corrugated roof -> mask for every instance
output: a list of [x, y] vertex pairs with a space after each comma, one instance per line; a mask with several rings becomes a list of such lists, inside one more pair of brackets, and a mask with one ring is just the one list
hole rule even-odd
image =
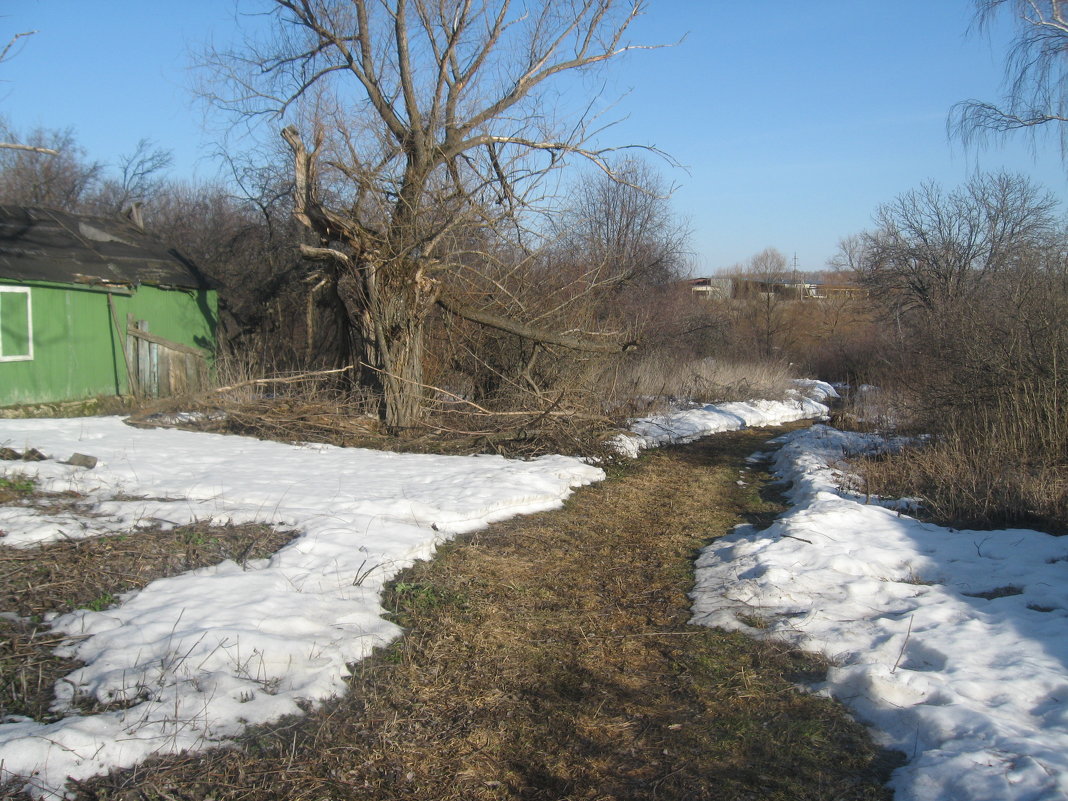
[[126, 220], [77, 215], [51, 209], [0, 205], [0, 277], [26, 281], [45, 281], [65, 283], [173, 286], [187, 288], [208, 288], [209, 284], [197, 268], [180, 254]]

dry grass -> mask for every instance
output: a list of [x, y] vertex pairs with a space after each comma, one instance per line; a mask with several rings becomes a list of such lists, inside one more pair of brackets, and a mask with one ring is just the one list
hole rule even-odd
[[610, 480], [580, 492], [560, 511], [499, 524], [444, 548], [433, 561], [419, 563], [396, 580], [386, 600], [408, 632], [403, 639], [355, 667], [350, 694], [302, 717], [250, 732], [238, 748], [161, 760], [76, 787], [78, 799], [208, 799], [412, 799], [792, 799], [888, 799], [880, 780], [885, 763], [864, 732], [832, 702], [796, 691], [793, 682], [821, 674], [820, 662], [777, 645], [687, 625], [694, 550], [750, 514], [768, 516], [775, 499], [760, 496], [757, 482], [736, 485], [743, 457], [756, 449], [769, 433], [743, 432], [648, 455], [636, 466], [617, 470]]
[[[702, 403], [784, 397], [791, 385], [788, 368], [776, 363], [738, 363], [653, 353], [616, 359], [560, 360], [543, 380], [541, 390], [528, 376], [528, 384], [502, 374], [499, 386], [491, 395], [474, 400], [474, 389], [424, 387], [425, 416], [419, 425], [390, 437], [383, 432], [372, 395], [350, 385], [351, 372], [334, 370], [283, 374], [273, 372], [234, 356], [220, 362], [217, 389], [191, 397], [163, 399], [146, 403], [128, 419], [140, 426], [172, 425], [193, 430], [238, 434], [286, 442], [315, 442], [409, 452], [464, 453], [491, 452], [524, 457], [561, 452], [605, 457], [603, 444], [627, 418], [658, 409], [677, 399]], [[446, 386], [467, 386], [460, 375], [437, 378]], [[179, 414], [185, 419], [169, 423]]]
[[927, 394], [892, 384], [889, 389], [852, 394], [832, 415], [834, 424], [843, 429], [910, 434], [917, 437], [914, 444], [897, 453], [855, 460], [855, 471], [862, 477], [865, 491], [875, 496], [919, 498], [921, 514], [933, 522], [960, 527], [981, 528], [1024, 526], [1057, 534], [1068, 534], [1068, 420], [1062, 412], [1063, 400], [1053, 387], [1046, 393], [1007, 386], [984, 393], [951, 393], [939, 404]]
[[[242, 562], [271, 555], [292, 538], [293, 532], [279, 532], [268, 526], [255, 524], [216, 526], [198, 524], [165, 530], [149, 529], [129, 535], [109, 536], [26, 549], [0, 548], [0, 652], [0, 704], [5, 715], [21, 715], [45, 721], [55, 718], [48, 708], [54, 699], [53, 685], [78, 665], [51, 654], [60, 641], [42, 620], [50, 613], [62, 613], [78, 608], [103, 609], [118, 602], [120, 594], [143, 587], [152, 580], [231, 559]], [[23, 489], [21, 500], [39, 505], [79, 503], [79, 497], [69, 493], [51, 495]]]
[[[197, 418], [178, 425], [191, 429], [243, 435], [283, 442], [323, 442], [344, 446], [387, 445], [387, 439], [379, 430], [379, 422], [366, 414], [362, 403], [348, 401], [331, 393], [322, 395], [295, 393], [291, 395], [237, 400], [220, 397], [188, 399], [167, 404], [169, 410], [199, 413]], [[129, 418], [132, 425], [158, 425], [168, 415], [160, 406]]]
[[12, 474], [5, 477], [0, 477], [0, 504], [8, 505], [26, 502], [34, 493], [36, 486], [34, 481], [30, 478]]
[[622, 403], [630, 403], [639, 398], [648, 406], [677, 399], [706, 403], [750, 400], [757, 397], [771, 399], [784, 398], [791, 385], [789, 369], [783, 364], [774, 362], [735, 362], [713, 359], [684, 359], [652, 353], [626, 363], [613, 374], [602, 379], [603, 386], [612, 387], [611, 396]]
[[910, 407], [908, 394], [892, 387], [879, 387], [862, 385], [845, 392], [840, 403], [836, 404], [831, 413], [831, 424], [843, 430], [892, 433], [915, 433], [914, 412]]
[[947, 525], [976, 528], [1024, 526], [1056, 534], [1068, 534], [1068, 465], [1029, 462], [1026, 454], [1000, 454], [984, 441], [976, 443], [951, 436], [895, 454], [861, 460], [856, 464], [868, 493], [882, 496], [919, 498], [922, 503], [921, 512], [930, 520]]

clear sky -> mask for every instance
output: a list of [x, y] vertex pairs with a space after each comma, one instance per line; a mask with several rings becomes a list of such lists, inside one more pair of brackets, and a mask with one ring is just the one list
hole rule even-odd
[[[970, 98], [994, 100], [1000, 96], [1002, 61], [1011, 27], [1004, 23], [988, 35], [970, 34], [973, 0], [653, 0], [631, 38], [652, 44], [685, 39], [678, 46], [630, 55], [610, 71], [603, 97], [618, 98], [609, 116], [626, 117], [604, 136], [604, 142], [654, 144], [686, 166], [685, 172], [662, 165], [665, 177], [679, 185], [673, 203], [694, 229], [695, 272], [703, 274], [731, 266], [766, 247], [777, 247], [804, 269], [822, 269], [841, 238], [869, 227], [875, 206], [930, 179], [954, 187], [976, 169], [1006, 169], [1028, 175], [1065, 199], [1068, 186], [1057, 143], [1047, 136], [1033, 153], [1026, 137], [976, 153], [946, 138], [946, 116], [953, 103]], [[0, 0], [0, 39], [25, 30], [39, 30], [0, 71], [0, 111], [16, 129], [72, 127], [91, 158], [112, 163], [144, 136], [175, 152], [172, 177], [212, 177], [217, 136], [204, 130], [202, 113], [191, 95], [190, 55], [210, 39], [223, 44], [251, 20], [235, 17], [231, 0]], [[256, 6], [256, 0], [242, 0], [242, 9]]]

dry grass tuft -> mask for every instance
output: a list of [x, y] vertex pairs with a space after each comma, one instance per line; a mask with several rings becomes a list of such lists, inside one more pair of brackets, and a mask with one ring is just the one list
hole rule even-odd
[[1068, 429], [1057, 398], [1034, 393], [1018, 396], [1013, 388], [1007, 388], [1000, 398], [996, 393], [960, 396], [959, 404], [936, 407], [928, 399], [892, 385], [891, 389], [854, 392], [832, 415], [834, 424], [844, 429], [926, 435], [897, 453], [857, 459], [853, 468], [862, 478], [864, 491], [874, 496], [918, 498], [923, 517], [943, 525], [974, 528], [998, 528], [1024, 526], [1056, 534], [1068, 534], [1068, 462], [1065, 445]]
[[654, 353], [627, 363], [605, 384], [613, 386], [612, 397], [625, 404], [636, 402], [649, 409], [677, 399], [705, 403], [752, 400], [754, 398], [783, 399], [791, 385], [791, 375], [787, 365], [775, 362], [733, 362], [709, 358], [699, 359], [665, 357]]
[[928, 519], [946, 525], [975, 528], [999, 528], [1009, 526], [1023, 526], [1056, 534], [1068, 534], [1068, 465], [1031, 463], [1024, 454], [1007, 455], [951, 436], [878, 458], [858, 460], [857, 468], [868, 493], [885, 497], [907, 497], [921, 499], [921, 511]]

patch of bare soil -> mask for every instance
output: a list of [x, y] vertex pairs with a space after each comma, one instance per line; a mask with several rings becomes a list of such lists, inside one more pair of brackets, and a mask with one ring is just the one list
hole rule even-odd
[[253, 731], [235, 748], [169, 758], [78, 785], [74, 795], [84, 801], [271, 799], [334, 801], [345, 799], [592, 799], [890, 799], [882, 783], [891, 764], [835, 703], [796, 690], [795, 683], [822, 675], [824, 664], [781, 646], [687, 624], [695, 550], [746, 519], [765, 520], [782, 507], [743, 460], [776, 432], [764, 431], [723, 435], [683, 447], [649, 453], [633, 466], [614, 469], [609, 480], [576, 493], [563, 510], [501, 523], [443, 548], [434, 560], [417, 564], [394, 581], [386, 600], [407, 636], [354, 667], [350, 693], [304, 716]]
[[[284, 532], [259, 524], [214, 526], [198, 524], [165, 530], [144, 528], [135, 533], [51, 544], [39, 548], [17, 549], [0, 546], [0, 716], [24, 716], [47, 722], [55, 717], [48, 709], [54, 698], [54, 682], [77, 667], [77, 663], [56, 657], [52, 652], [62, 639], [52, 634], [43, 619], [50, 613], [63, 613], [78, 608], [104, 609], [118, 602], [120, 594], [141, 588], [151, 581], [231, 559], [240, 563], [274, 554], [294, 536], [294, 532]], [[68, 510], [84, 500], [72, 493], [56, 494], [35, 492], [31, 487], [21, 487], [19, 501], [43, 508], [62, 502]]]

